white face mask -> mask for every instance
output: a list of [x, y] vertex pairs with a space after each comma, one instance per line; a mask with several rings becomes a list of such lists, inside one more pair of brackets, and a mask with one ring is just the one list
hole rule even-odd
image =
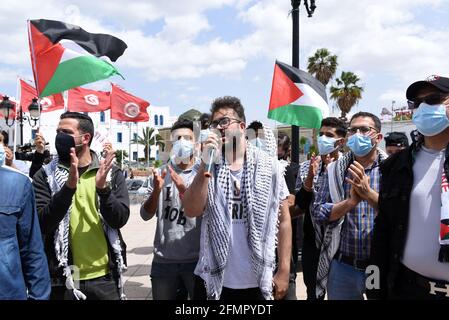
[[193, 153], [194, 146], [192, 142], [184, 139], [185, 138], [181, 138], [173, 143], [173, 147], [171, 153], [172, 160], [173, 159], [185, 159], [190, 158], [190, 157]]

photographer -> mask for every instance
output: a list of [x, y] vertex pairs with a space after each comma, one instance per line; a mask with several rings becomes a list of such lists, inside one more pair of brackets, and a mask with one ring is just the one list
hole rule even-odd
[[33, 155], [32, 159], [32, 163], [29, 172], [29, 178], [33, 178], [34, 174], [41, 168], [44, 163], [48, 163], [51, 159], [49, 151], [45, 149], [46, 142], [42, 134], [38, 130], [35, 137], [34, 142], [36, 149]]

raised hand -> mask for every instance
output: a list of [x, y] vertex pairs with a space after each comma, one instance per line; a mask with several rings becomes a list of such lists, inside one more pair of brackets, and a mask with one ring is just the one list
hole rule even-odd
[[[207, 139], [204, 143], [202, 161], [207, 164], [216, 159], [220, 151], [221, 142], [221, 138], [214, 132], [212, 131], [209, 135]], [[215, 149], [215, 159], [209, 159], [209, 153], [211, 149]]]
[[69, 176], [66, 183], [67, 187], [71, 188], [72, 189], [76, 189], [78, 181], [79, 181], [78, 162], [78, 158], [76, 154], [75, 148], [71, 148], [70, 151], [70, 163]]
[[164, 180], [167, 173], [167, 171], [165, 170], [159, 175], [157, 170], [155, 169], [153, 169], [153, 186], [154, 190], [158, 190], [158, 191], [162, 190], [164, 184]]
[[309, 169], [308, 173], [303, 185], [305, 189], [306, 190], [310, 192], [312, 190], [314, 177], [318, 174], [318, 171], [320, 163], [320, 157], [319, 157], [314, 154], [312, 154], [312, 156], [310, 160]]
[[113, 161], [115, 158], [115, 152], [116, 151], [112, 150], [112, 145], [111, 148], [106, 150], [106, 158], [101, 160], [100, 163], [100, 167], [97, 172], [96, 177], [96, 187], [99, 189], [105, 189], [107, 185], [106, 182], [107, 176], [113, 165]]
[[187, 188], [182, 177], [176, 173], [170, 165], [168, 165], [169, 172], [172, 179], [180, 194], [183, 194], [187, 189]]
[[352, 186], [357, 193], [363, 200], [367, 200], [370, 195], [371, 191], [370, 182], [370, 177], [366, 175], [364, 169], [362, 165], [356, 161], [349, 166], [348, 170], [351, 174], [352, 178], [345, 178]]
[[5, 146], [4, 145], [5, 155], [5, 165], [8, 166], [13, 167], [13, 161], [14, 157], [13, 153], [11, 149]]
[[34, 141], [34, 142], [36, 146], [36, 152], [43, 154], [45, 150], [45, 144], [46, 142], [42, 134], [38, 131], [37, 130], [36, 135]]

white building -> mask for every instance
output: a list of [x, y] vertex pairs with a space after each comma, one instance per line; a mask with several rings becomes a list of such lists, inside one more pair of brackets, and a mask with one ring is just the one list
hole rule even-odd
[[[142, 131], [145, 127], [156, 128], [171, 127], [173, 123], [177, 120], [178, 117], [170, 116], [170, 107], [164, 107], [150, 106], [148, 110], [150, 115], [150, 119], [149, 123], [132, 123], [122, 122], [110, 119], [110, 111], [88, 113], [93, 121], [95, 129], [105, 133], [116, 150], [125, 150], [131, 157], [131, 161], [137, 161], [138, 158], [144, 158], [144, 146], [131, 143], [132, 140], [142, 135]], [[37, 127], [39, 127], [47, 142], [49, 142], [49, 149], [52, 154], [56, 153], [54, 142], [56, 135], [56, 131], [59, 121], [60, 115], [65, 111], [61, 110], [41, 114], [40, 123], [39, 122], [32, 128], [27, 120], [23, 124], [23, 143], [33, 143]], [[18, 123], [10, 127], [7, 126], [4, 119], [0, 119], [0, 129], [8, 132], [10, 136], [9, 143], [11, 147], [14, 143], [14, 128], [17, 127], [17, 139], [16, 145], [20, 145], [20, 127]], [[152, 147], [150, 151], [150, 158], [156, 158], [158, 153], [158, 147]]]

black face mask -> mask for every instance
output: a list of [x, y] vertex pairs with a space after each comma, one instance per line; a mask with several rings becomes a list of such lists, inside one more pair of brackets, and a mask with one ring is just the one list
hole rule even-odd
[[71, 148], [75, 148], [75, 142], [74, 138], [70, 135], [65, 133], [59, 132], [56, 134], [55, 145], [58, 155], [59, 159], [63, 162], [68, 163], [70, 162], [70, 150]]

